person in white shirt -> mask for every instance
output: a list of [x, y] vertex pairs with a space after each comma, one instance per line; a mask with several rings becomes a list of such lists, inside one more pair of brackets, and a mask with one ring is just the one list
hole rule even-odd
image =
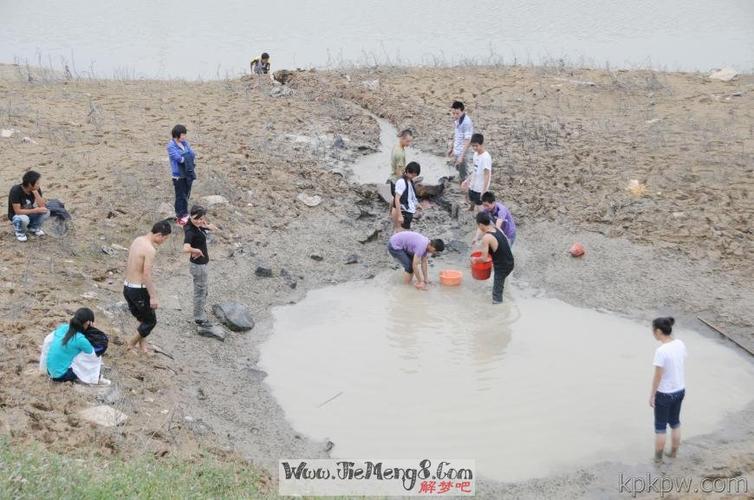
[[473, 157], [474, 170], [466, 181], [462, 185], [463, 189], [468, 189], [468, 197], [471, 204], [468, 210], [478, 212], [482, 209], [482, 194], [489, 190], [491, 179], [492, 162], [490, 154], [485, 150], [483, 134], [476, 133], [472, 135], [470, 143], [474, 152]]
[[421, 172], [421, 166], [416, 162], [411, 162], [407, 165], [403, 175], [395, 182], [393, 201], [391, 208], [391, 214], [394, 225], [394, 232], [398, 232], [411, 229], [411, 223], [418, 207], [418, 200], [416, 195], [414, 181]]
[[655, 446], [655, 461], [661, 463], [665, 447], [667, 425], [671, 427], [671, 452], [667, 455], [673, 459], [676, 455], [681, 441], [680, 418], [681, 405], [685, 395], [684, 362], [687, 355], [685, 344], [672, 336], [672, 328], [674, 324], [674, 317], [661, 317], [653, 320], [652, 327], [654, 336], [662, 345], [656, 349], [653, 364], [655, 369], [649, 401], [650, 406], [654, 408], [655, 430], [656, 435]]
[[473, 134], [473, 124], [470, 117], [466, 114], [464, 104], [459, 101], [454, 101], [451, 106], [451, 115], [454, 121], [454, 135], [447, 155], [452, 159], [452, 163], [459, 173], [459, 179], [461, 183], [466, 179], [467, 173], [467, 161], [466, 157], [470, 144], [470, 140]]

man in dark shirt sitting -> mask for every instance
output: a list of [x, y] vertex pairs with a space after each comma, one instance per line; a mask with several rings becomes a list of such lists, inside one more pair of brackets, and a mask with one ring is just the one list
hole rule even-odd
[[37, 236], [44, 236], [42, 225], [49, 215], [40, 187], [40, 173], [33, 171], [28, 171], [23, 176], [22, 183], [12, 187], [9, 194], [8, 209], [8, 219], [13, 224], [17, 240], [23, 242], [27, 241], [27, 230]]
[[213, 224], [209, 224], [206, 219], [207, 208], [197, 205], [191, 207], [189, 220], [184, 227], [185, 234], [183, 252], [190, 254], [189, 266], [194, 285], [194, 319], [197, 325], [203, 326], [209, 323], [205, 310], [208, 288], [208, 276], [207, 265], [209, 261], [207, 246], [207, 231], [218, 229]]

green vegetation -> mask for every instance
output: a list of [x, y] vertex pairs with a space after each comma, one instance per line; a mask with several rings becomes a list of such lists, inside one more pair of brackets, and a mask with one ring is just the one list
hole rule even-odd
[[120, 459], [106, 460], [72, 458], [51, 453], [35, 446], [29, 447], [12, 446], [7, 441], [0, 439], [0, 499], [34, 499], [43, 498], [66, 499], [157, 498], [161, 499], [222, 498], [240, 499], [245, 498], [275, 498], [273, 493], [260, 493], [260, 473], [249, 467], [235, 463], [223, 463], [207, 458], [192, 462], [168, 458], [158, 459], [149, 457], [128, 461]]

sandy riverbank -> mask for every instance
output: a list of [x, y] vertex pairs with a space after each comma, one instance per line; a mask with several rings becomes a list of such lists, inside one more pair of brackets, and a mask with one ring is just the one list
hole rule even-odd
[[[10, 231], [0, 241], [4, 258], [0, 291], [2, 327], [0, 372], [7, 383], [0, 388], [1, 431], [19, 442], [39, 441], [55, 451], [128, 455], [149, 452], [191, 456], [203, 450], [234, 452], [269, 467], [281, 456], [327, 456], [326, 443], [311, 442], [291, 428], [263, 383], [264, 373], [255, 368], [260, 344], [270, 333], [269, 307], [300, 299], [310, 289], [341, 281], [368, 278], [390, 265], [384, 251], [384, 207], [372, 190], [350, 184], [341, 174], [358, 156], [377, 148], [378, 126], [359, 106], [415, 130], [421, 148], [441, 153], [449, 136], [448, 104], [452, 98], [463, 98], [497, 160], [494, 186], [513, 210], [521, 225], [516, 277], [570, 302], [647, 319], [658, 310], [675, 312], [689, 324], [701, 313], [751, 348], [754, 304], [751, 223], [754, 78], [747, 76], [730, 83], [708, 82], [700, 75], [639, 72], [566, 71], [538, 68], [387, 69], [382, 71], [297, 73], [290, 84], [291, 95], [272, 97], [270, 86], [241, 81], [204, 82], [24, 80], [11, 67], [0, 82], [0, 128], [17, 130], [11, 139], [0, 139], [0, 178], [8, 188], [30, 167], [41, 171], [46, 196], [63, 199], [74, 217], [74, 227], [66, 236], [18, 245]], [[198, 156], [199, 178], [193, 196], [223, 195], [230, 203], [213, 207], [211, 217], [221, 228], [212, 246], [210, 301], [239, 300], [251, 306], [258, 324], [250, 333], [232, 335], [223, 343], [195, 336], [190, 325], [189, 275], [176, 237], [159, 251], [157, 280], [163, 305], [153, 340], [176, 358], [142, 359], [125, 355], [122, 342], [135, 325], [119, 304], [125, 253], [113, 248], [146, 231], [172, 197], [164, 148], [174, 123], [185, 123]], [[35, 375], [38, 345], [51, 327], [84, 304], [95, 307], [99, 325], [116, 336], [107, 360], [115, 388], [99, 395], [89, 390], [59, 389]], [[754, 465], [744, 454], [752, 445], [752, 419], [742, 415], [723, 434], [700, 440], [688, 457], [672, 465], [676, 472], [705, 474], [712, 470], [753, 475]], [[482, 492], [528, 495], [550, 491], [612, 493], [614, 465], [602, 465], [587, 472], [513, 485], [485, 485]], [[113, 431], [95, 428], [75, 417], [76, 410], [93, 404], [100, 396], [130, 415], [125, 425]], [[462, 236], [470, 222], [454, 220], [436, 204], [416, 227], [452, 238]], [[572, 262], [562, 252], [574, 237], [587, 243], [588, 260]], [[299, 192], [321, 195], [324, 203], [312, 209], [294, 199]], [[631, 178], [647, 184], [647, 194], [637, 199], [625, 190]], [[272, 279], [254, 276], [257, 265], [273, 268]], [[350, 254], [359, 254], [359, 264], [343, 265]], [[373, 242], [359, 243], [380, 229]], [[447, 199], [460, 196], [451, 188]]]

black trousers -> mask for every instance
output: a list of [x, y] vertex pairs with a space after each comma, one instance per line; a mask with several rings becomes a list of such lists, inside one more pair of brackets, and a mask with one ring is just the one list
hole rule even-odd
[[499, 303], [503, 301], [503, 297], [504, 283], [507, 276], [512, 272], [513, 268], [512, 266], [508, 267], [494, 267], [493, 288], [492, 295], [493, 299], [493, 303]]
[[174, 206], [177, 219], [189, 215], [188, 206], [193, 180], [183, 177], [181, 178], [173, 179], [173, 183], [175, 192], [175, 202]]

